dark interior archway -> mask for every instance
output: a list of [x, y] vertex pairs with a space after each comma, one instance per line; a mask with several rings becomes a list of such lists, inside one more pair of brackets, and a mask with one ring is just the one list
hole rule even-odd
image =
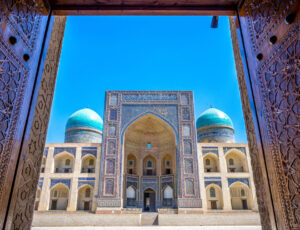
[[143, 197], [143, 211], [146, 212], [155, 212], [156, 210], [156, 194], [154, 190], [150, 188], [144, 190]]

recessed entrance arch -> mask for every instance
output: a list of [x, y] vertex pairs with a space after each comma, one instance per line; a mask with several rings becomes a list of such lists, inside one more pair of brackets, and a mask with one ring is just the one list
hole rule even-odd
[[143, 211], [146, 212], [155, 212], [156, 210], [156, 192], [151, 188], [149, 188], [145, 190], [143, 194]]
[[[144, 190], [145, 187], [150, 186], [155, 187], [159, 185], [159, 183], [161, 176], [167, 177], [168, 180], [175, 189], [176, 187], [175, 179], [177, 174], [176, 163], [176, 142], [175, 133], [169, 125], [159, 117], [152, 114], [148, 113], [131, 123], [126, 130], [123, 137], [124, 141], [123, 149], [124, 159], [124, 166], [123, 175], [125, 175], [124, 181], [126, 181], [126, 188], [131, 188], [133, 185], [136, 189], [135, 195], [137, 194], [133, 202], [128, 189], [123, 193], [124, 205], [126, 207], [134, 207], [141, 208], [145, 211], [150, 211], [152, 212], [164, 204], [164, 196], [156, 196], [154, 190]], [[177, 198], [175, 195], [168, 199], [171, 205]], [[157, 198], [159, 202], [155, 202]], [[161, 205], [158, 207], [157, 203]]]
[[[0, 225], [8, 229], [14, 224], [14, 228], [30, 227], [35, 192], [38, 181], [38, 173], [27, 175], [28, 171], [39, 170], [52, 101], [65, 22], [65, 18], [57, 20], [58, 24], [52, 26], [51, 12], [58, 15], [83, 14], [149, 14], [222, 15], [237, 15], [238, 27], [242, 29], [240, 43], [245, 60], [241, 60], [238, 46], [234, 46], [238, 61], [237, 66], [243, 106], [248, 135], [255, 181], [262, 222], [266, 229], [300, 228], [297, 201], [300, 194], [294, 186], [295, 170], [283, 170], [287, 167], [293, 168], [300, 146], [296, 145], [298, 132], [289, 131], [298, 129], [297, 122], [289, 124], [288, 121], [297, 120], [299, 113], [294, 102], [298, 88], [295, 81], [290, 81], [295, 75], [291, 72], [297, 70], [295, 59], [299, 55], [297, 30], [299, 15], [298, 1], [200, 1], [184, 2], [176, 1], [162, 2], [128, 3], [119, 2], [114, 5], [110, 2], [86, 1], [80, 5], [74, 5], [75, 1], [45, 1], [34, 4], [28, 1], [17, 1], [9, 5], [7, 1], [1, 2], [3, 29], [1, 33], [1, 63], [1, 74], [10, 74], [5, 81], [13, 80], [15, 84], [4, 89], [3, 95], [10, 95], [11, 90], [16, 93], [6, 104], [3, 121], [5, 125], [1, 126], [1, 149], [0, 160], [2, 170], [0, 184], [0, 202], [4, 208], [0, 215]], [[273, 80], [278, 78], [290, 82], [289, 91]], [[52, 42], [46, 39], [53, 27], [54, 31]], [[16, 23], [12, 13], [13, 11], [23, 23]], [[45, 61], [41, 57], [47, 53], [47, 46], [51, 48]], [[236, 28], [232, 27], [233, 36], [236, 41]], [[277, 43], [274, 47], [274, 39], [270, 39], [271, 33]], [[21, 189], [26, 189], [26, 198], [24, 194]], [[287, 149], [290, 155], [286, 159]], [[21, 215], [25, 218], [17, 221]], [[31, 182], [33, 186], [26, 186]]]

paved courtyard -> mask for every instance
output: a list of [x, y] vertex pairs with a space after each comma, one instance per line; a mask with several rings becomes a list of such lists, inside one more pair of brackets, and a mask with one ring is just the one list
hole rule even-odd
[[83, 229], [90, 230], [182, 230], [186, 229], [191, 230], [262, 230], [261, 226], [146, 226], [136, 227], [132, 226], [124, 227], [95, 227], [89, 226], [91, 227], [86, 226], [88, 227], [33, 227], [32, 230], [63, 230], [61, 229], [68, 230], [79, 230]]

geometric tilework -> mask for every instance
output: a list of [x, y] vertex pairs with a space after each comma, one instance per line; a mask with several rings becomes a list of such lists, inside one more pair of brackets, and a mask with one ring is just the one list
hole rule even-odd
[[96, 180], [95, 177], [80, 177], [79, 176], [78, 181], [95, 181]]
[[221, 188], [222, 188], [222, 184], [221, 181], [205, 181], [205, 187], [206, 187], [211, 184], [213, 184], [217, 185]]
[[238, 181], [245, 184], [249, 187], [249, 182], [248, 178], [228, 178], [228, 186], [229, 186], [234, 183]]
[[240, 151], [246, 155], [246, 151], [245, 147], [223, 147], [224, 154], [226, 154], [229, 150], [234, 149], [236, 149]]
[[56, 147], [54, 148], [54, 152], [53, 156], [54, 156], [60, 153], [65, 151], [73, 155], [74, 156], [75, 156], [76, 148], [77, 147], [65, 147], [67, 148], [61, 147]]
[[65, 184], [70, 190], [70, 187], [71, 179], [51, 179], [50, 188], [51, 188], [55, 185], [59, 183]]
[[95, 182], [93, 181], [78, 181], [78, 188], [84, 185], [89, 185], [94, 188]]
[[82, 147], [82, 153], [81, 157], [83, 157], [88, 154], [90, 154], [96, 157], [97, 157], [97, 147]]
[[204, 177], [205, 180], [221, 180], [221, 177]]
[[208, 146], [202, 146], [202, 154], [203, 156], [209, 153], [212, 153], [216, 155], [217, 157], [218, 155], [218, 147]]

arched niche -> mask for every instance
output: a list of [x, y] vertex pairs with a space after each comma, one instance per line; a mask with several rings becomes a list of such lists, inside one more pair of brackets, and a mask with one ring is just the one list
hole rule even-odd
[[127, 164], [126, 162], [127, 168], [127, 173], [130, 175], [136, 175], [137, 173], [137, 159], [135, 155], [131, 153], [131, 155], [130, 153], [127, 157]]
[[66, 210], [68, 205], [69, 195], [69, 189], [65, 184], [59, 183], [52, 187], [50, 191], [50, 199], [49, 210]]
[[146, 176], [155, 176], [156, 174], [156, 159], [151, 155], [146, 156], [143, 160], [143, 175]]
[[80, 187], [78, 191], [77, 208], [77, 210], [82, 210], [87, 211], [91, 210], [92, 206], [93, 196], [93, 187], [89, 185], [84, 185]]
[[137, 192], [135, 187], [133, 186], [129, 186], [128, 188], [127, 186], [126, 193], [127, 203], [127, 207], [134, 207], [136, 206]]
[[223, 199], [222, 190], [218, 185], [214, 184], [211, 184], [206, 187], [206, 191], [207, 207], [210, 210], [218, 210], [223, 209]]
[[[124, 141], [124, 160], [128, 161], [128, 157], [133, 153], [136, 158], [137, 165], [136, 170], [136, 175], [141, 176], [148, 174], [144, 171], [146, 166], [143, 161], [147, 155], [151, 155], [155, 160], [154, 170], [153, 175], [157, 175], [157, 176], [165, 174], [165, 170], [162, 170], [161, 161], [166, 154], [170, 155], [173, 162], [171, 162], [173, 174], [176, 172], [176, 152], [176, 141], [175, 134], [171, 126], [163, 120], [157, 116], [149, 113], [141, 117], [134, 121], [129, 125], [124, 133], [123, 137]], [[127, 175], [129, 171], [128, 168], [128, 164], [125, 163], [124, 172]]]
[[91, 154], [88, 154], [84, 156], [81, 160], [81, 172], [84, 173], [95, 173], [95, 172], [96, 157], [95, 156]]
[[173, 174], [173, 173], [175, 169], [173, 167], [175, 163], [174, 164], [173, 159], [171, 155], [169, 154], [165, 154], [162, 159], [161, 162], [161, 174], [164, 175], [168, 175]]
[[66, 152], [62, 152], [54, 156], [54, 172], [57, 173], [71, 173], [73, 172], [74, 162], [74, 156], [71, 154], [65, 151]]
[[232, 172], [230, 173], [239, 172], [248, 172], [248, 164], [247, 159], [244, 153], [236, 149], [232, 149], [227, 152], [225, 156], [226, 160], [227, 168], [227, 172]]
[[212, 153], [210, 153], [206, 154], [203, 158], [204, 170], [206, 172], [220, 172], [219, 159], [216, 155]]
[[171, 186], [167, 185], [163, 190], [163, 195], [162, 193], [163, 201], [163, 207], [172, 207], [173, 203], [174, 193], [173, 188]]
[[242, 183], [238, 181], [230, 185], [230, 192], [232, 209], [235, 210], [248, 210], [252, 208], [253, 206], [253, 201], [251, 191], [249, 187], [243, 183]]

